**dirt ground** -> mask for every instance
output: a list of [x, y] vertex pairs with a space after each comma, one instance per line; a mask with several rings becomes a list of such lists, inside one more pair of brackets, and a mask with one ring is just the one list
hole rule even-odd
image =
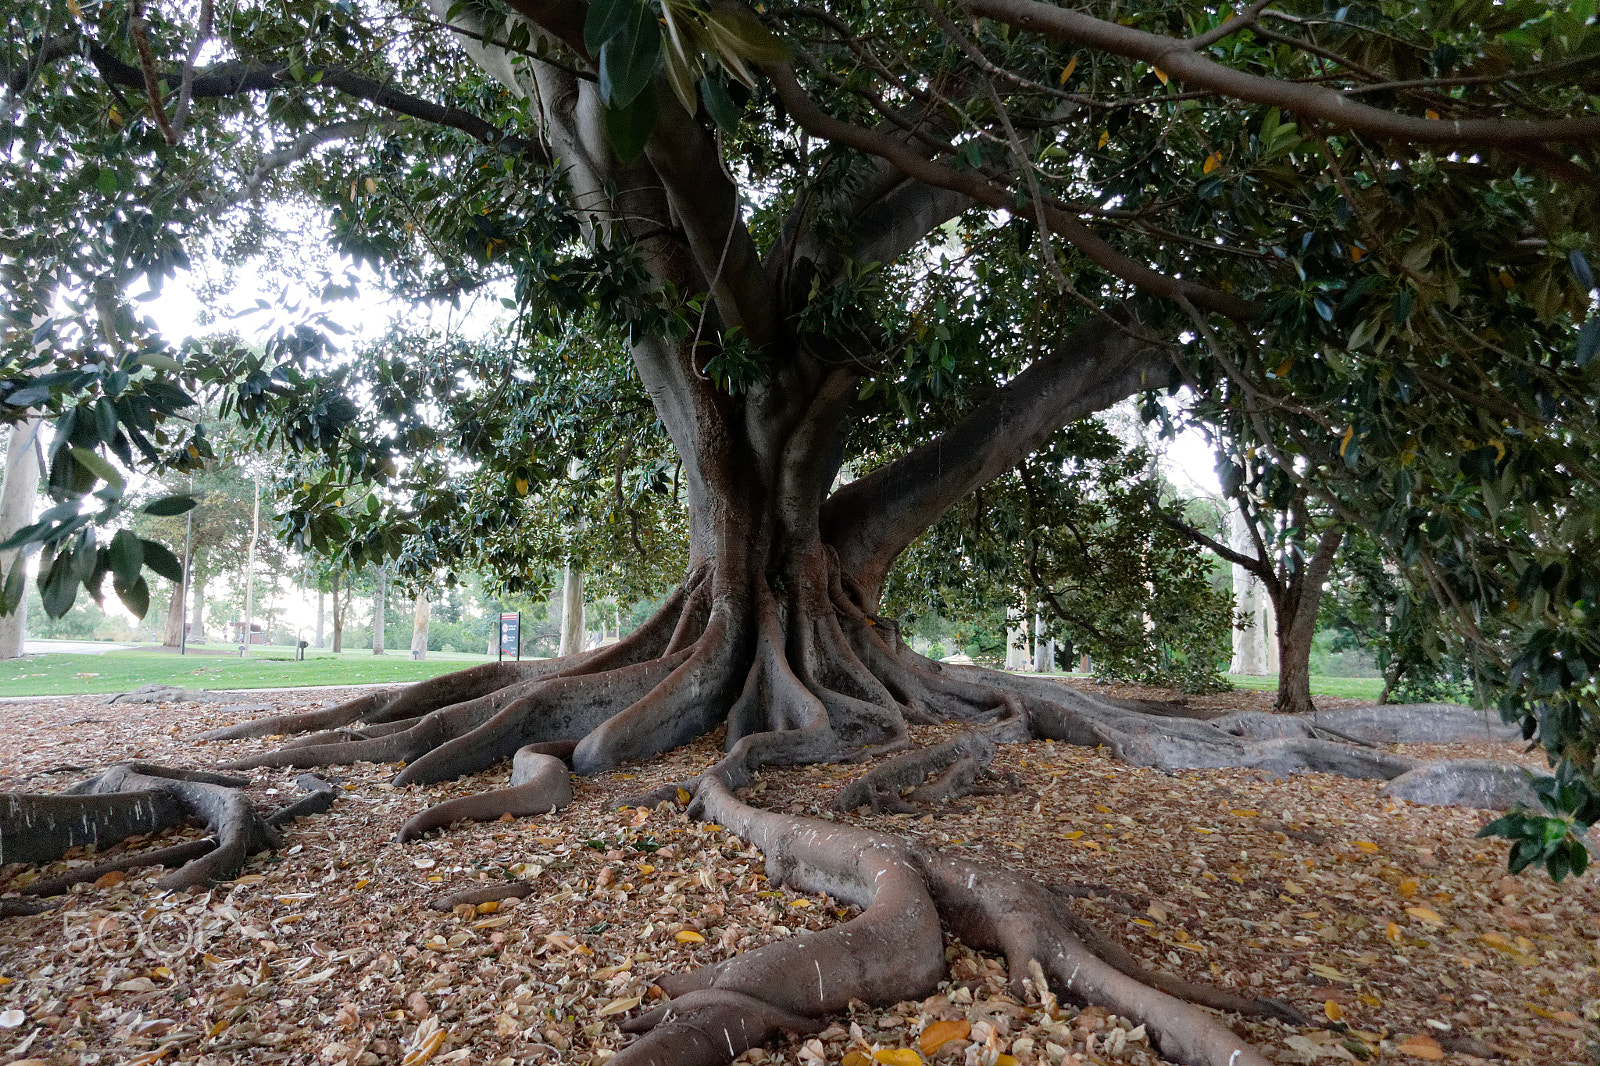
[[[507, 768], [462, 782], [394, 789], [391, 766], [332, 767], [342, 793], [330, 812], [294, 823], [279, 854], [256, 858], [240, 880], [203, 893], [158, 893], [155, 869], [78, 887], [55, 912], [0, 922], [0, 1062], [90, 1063], [602, 1063], [624, 1039], [615, 1024], [659, 995], [654, 979], [854, 914], [833, 900], [770, 887], [758, 852], [716, 826], [695, 824], [674, 808], [617, 809], [620, 797], [693, 774], [717, 757], [714, 737], [644, 765], [578, 782], [573, 806], [550, 816], [458, 827], [407, 846], [389, 842], [403, 820], [432, 802], [506, 782]], [[1313, 1021], [1308, 1027], [1230, 1020], [1275, 1062], [1591, 1063], [1600, 1008], [1600, 880], [1504, 876], [1504, 845], [1472, 836], [1492, 814], [1385, 801], [1374, 783], [1312, 774], [1279, 781], [1255, 772], [1195, 771], [1170, 775], [1124, 765], [1094, 751], [1041, 742], [1003, 748], [994, 768], [1024, 787], [919, 815], [833, 815], [828, 798], [862, 766], [769, 771], [751, 789], [754, 804], [857, 823], [1025, 871], [1046, 883], [1104, 887], [1072, 905], [1154, 967], [1289, 1002]], [[1040, 1063], [1159, 1063], [1140, 1027], [1099, 1010], [1017, 1000], [1007, 994], [1002, 963], [951, 942], [949, 979], [929, 1000], [857, 1009], [820, 1032], [749, 1052], [740, 1060], [801, 1065], [932, 1062], [980, 1066]], [[198, 745], [187, 738], [250, 715], [209, 704], [111, 705], [99, 696], [4, 703], [0, 791], [55, 791], [120, 758], [202, 768], [267, 746], [267, 740]], [[529, 898], [438, 914], [426, 903], [451, 889], [511, 877], [537, 886]], [[263, 811], [295, 798], [294, 771], [256, 770], [249, 793]], [[1485, 743], [1406, 749], [1412, 755], [1539, 759]], [[0, 867], [0, 894], [106, 854], [36, 868]], [[322, 706], [340, 692], [240, 696], [284, 711]], [[1265, 706], [1266, 694], [1240, 691], [1198, 702], [1220, 709]]]

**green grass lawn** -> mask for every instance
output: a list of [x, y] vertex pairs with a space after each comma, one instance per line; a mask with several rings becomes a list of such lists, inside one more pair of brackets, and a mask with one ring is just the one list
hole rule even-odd
[[[1380, 678], [1356, 678], [1313, 675], [1309, 680], [1312, 696], [1344, 697], [1377, 701], [1382, 691], [1384, 681]], [[1278, 687], [1278, 675], [1247, 676], [1229, 674], [1228, 679], [1237, 687], [1273, 691]]]
[[248, 659], [210, 649], [185, 655], [147, 650], [114, 651], [101, 654], [48, 653], [0, 663], [0, 696], [65, 695], [129, 691], [150, 682], [204, 689], [238, 689], [404, 682], [424, 679], [491, 660], [487, 656], [431, 652], [425, 661], [412, 661], [406, 649], [376, 657], [366, 648], [336, 655], [308, 648], [306, 660], [295, 662], [291, 648], [256, 647]]

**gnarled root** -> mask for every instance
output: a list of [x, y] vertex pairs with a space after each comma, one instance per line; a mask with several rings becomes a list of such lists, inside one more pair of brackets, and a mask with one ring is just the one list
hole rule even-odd
[[240, 791], [249, 781], [219, 774], [167, 768], [140, 763], [122, 763], [60, 795], [8, 794], [0, 797], [0, 861], [44, 862], [59, 858], [71, 848], [120, 840], [137, 833], [156, 833], [198, 817], [211, 828], [213, 836], [119, 859], [26, 886], [30, 895], [54, 894], [82, 881], [96, 879], [106, 873], [151, 865], [180, 866], [158, 884], [163, 889], [188, 888], [236, 878], [250, 855], [279, 847], [278, 827], [299, 816], [326, 810], [334, 798], [332, 786], [307, 774], [298, 782], [313, 793], [263, 819]]
[[572, 797], [571, 775], [561, 757], [570, 757], [575, 744], [568, 741], [527, 745], [514, 754], [510, 786], [454, 799], [437, 804], [419, 813], [406, 822], [397, 834], [396, 841], [402, 843], [458, 821], [493, 821], [508, 815], [516, 817], [547, 813], [570, 804]]
[[[854, 999], [882, 1005], [929, 995], [944, 974], [943, 931], [947, 929], [970, 946], [1005, 953], [1018, 996], [1041, 998], [1053, 987], [1081, 1002], [1097, 1003], [1145, 1025], [1163, 1056], [1195, 1066], [1266, 1066], [1266, 1060], [1212, 1016], [1126, 973], [1144, 974], [1128, 954], [1086, 944], [1074, 931], [1080, 924], [1045, 887], [1010, 871], [978, 866], [895, 838], [826, 822], [756, 810], [738, 801], [716, 775], [703, 777], [692, 809], [696, 816], [722, 824], [766, 852], [771, 882], [828, 894], [866, 908], [860, 916], [837, 928], [788, 938], [695, 972], [659, 982], [674, 1001], [632, 1021], [624, 1028], [648, 1034], [613, 1059], [620, 1066], [720, 1066], [780, 1029], [805, 1030]], [[1212, 991], [1204, 994], [1219, 1006], [1290, 1017], [1289, 1009]]]

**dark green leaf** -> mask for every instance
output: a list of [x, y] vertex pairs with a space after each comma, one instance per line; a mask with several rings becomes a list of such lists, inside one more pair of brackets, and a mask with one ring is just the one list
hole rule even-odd
[[654, 127], [657, 117], [657, 106], [653, 90], [648, 88], [637, 96], [629, 106], [620, 110], [606, 109], [605, 114], [607, 131], [613, 149], [622, 162], [631, 163], [639, 158]]
[[708, 76], [700, 80], [699, 85], [700, 96], [709, 115], [717, 126], [728, 134], [736, 132], [740, 123], [741, 112], [728, 93], [725, 87], [716, 79]]
[[642, 4], [637, 6], [621, 31], [609, 38], [600, 51], [598, 77], [600, 95], [608, 110], [608, 119], [612, 111], [626, 108], [636, 100], [650, 83], [661, 63], [660, 47], [661, 43], [660, 27], [651, 8]]
[[128, 588], [116, 587], [117, 595], [126, 608], [138, 618], [142, 619], [148, 610], [149, 602], [149, 589], [147, 581], [141, 576]]
[[192, 509], [198, 505], [198, 499], [185, 495], [173, 495], [156, 499], [142, 508], [141, 512], [159, 517], [168, 517], [182, 514]]
[[158, 574], [175, 583], [181, 583], [183, 579], [182, 565], [178, 557], [164, 545], [155, 541], [141, 538], [144, 565]]
[[591, 0], [585, 19], [584, 32], [585, 45], [592, 52], [598, 52], [606, 42], [623, 29], [644, 5], [635, 0]]
[[110, 563], [116, 584], [119, 589], [130, 587], [138, 580], [143, 563], [143, 549], [141, 540], [129, 530], [120, 530], [115, 534], [110, 545]]

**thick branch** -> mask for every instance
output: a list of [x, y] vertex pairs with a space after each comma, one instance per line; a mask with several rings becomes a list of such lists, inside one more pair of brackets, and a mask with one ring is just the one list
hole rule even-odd
[[1084, 13], [1035, 0], [965, 0], [972, 14], [989, 17], [1017, 27], [1149, 63], [1186, 85], [1211, 90], [1239, 100], [1281, 108], [1292, 113], [1366, 135], [1419, 144], [1452, 145], [1526, 145], [1600, 140], [1600, 116], [1542, 120], [1485, 119], [1433, 120], [1398, 114], [1354, 101], [1344, 93], [1323, 85], [1287, 82], [1234, 70], [1202, 55], [1189, 42], [1098, 19]]
[[[542, 159], [546, 154], [536, 142], [512, 136], [465, 109], [431, 102], [401, 91], [383, 82], [337, 67], [306, 68], [306, 77], [321, 76], [318, 83], [397, 113], [461, 131], [476, 140], [514, 154], [530, 154]], [[220, 98], [283, 89], [297, 85], [287, 61], [271, 64], [236, 62], [221, 63], [195, 72], [191, 85], [194, 99]], [[126, 63], [99, 44], [90, 43], [90, 52], [101, 72], [112, 84], [142, 89], [146, 83], [140, 69]], [[160, 74], [161, 81], [170, 87], [182, 85], [182, 74]]]
[[1005, 471], [1040, 446], [1056, 429], [1159, 382], [1164, 353], [1110, 321], [1097, 318], [1065, 338], [1055, 351], [1039, 359], [961, 421], [934, 440], [840, 489], [822, 507], [822, 537], [838, 552], [842, 569], [867, 589], [879, 589], [893, 561], [910, 542], [961, 498]]
[[[922, 157], [898, 139], [834, 118], [805, 93], [790, 67], [778, 65], [763, 66], [788, 111], [807, 131], [830, 141], [884, 158], [919, 182], [961, 193], [996, 210], [1015, 211], [1014, 192], [971, 171], [959, 171]], [[1197, 305], [1243, 321], [1254, 317], [1259, 310], [1255, 304], [1193, 282], [1165, 275], [1120, 252], [1081, 221], [1057, 207], [1046, 204], [1041, 212], [1050, 229], [1078, 249], [1094, 264], [1114, 276], [1152, 294], [1172, 299], [1185, 298]]]

